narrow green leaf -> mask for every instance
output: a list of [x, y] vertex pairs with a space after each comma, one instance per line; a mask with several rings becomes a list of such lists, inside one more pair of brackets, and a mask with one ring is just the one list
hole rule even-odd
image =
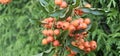
[[44, 7], [49, 4], [44, 0], [39, 0], [40, 4]]
[[97, 25], [98, 27], [97, 23], [98, 22], [94, 22], [91, 24], [91, 28], [87, 31], [93, 32], [95, 29], [96, 31]]
[[96, 15], [103, 15], [104, 13], [102, 11], [94, 10], [90, 12], [93, 14]]

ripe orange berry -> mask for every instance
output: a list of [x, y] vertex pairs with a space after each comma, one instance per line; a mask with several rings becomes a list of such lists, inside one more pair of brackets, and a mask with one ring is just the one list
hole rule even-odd
[[47, 30], [43, 30], [42, 33], [43, 35], [47, 36], [47, 32], [49, 32]]
[[49, 36], [45, 39], [47, 39], [47, 42], [51, 42], [55, 39], [53, 38], [55, 37]]
[[84, 12], [83, 11], [79, 9], [76, 9], [74, 10], [75, 14], [80, 15], [80, 16], [84, 14]]
[[48, 24], [48, 28], [52, 28], [53, 24], [53, 22], [51, 22]]
[[48, 29], [47, 36], [52, 36], [54, 32], [52, 32], [54, 31], [50, 29], [49, 31]]
[[79, 45], [79, 48], [82, 50], [84, 50], [84, 46], [83, 45]]
[[85, 39], [83, 39], [78, 40], [82, 43], [86, 42], [83, 40]]
[[54, 35], [59, 35], [60, 34], [60, 30], [59, 29], [55, 29], [54, 31]]
[[62, 8], [66, 8], [68, 6], [66, 2], [64, 1], [61, 2], [63, 3], [59, 6]]
[[42, 44], [44, 45], [48, 44], [47, 39], [46, 38], [42, 40]]
[[70, 22], [72, 19], [73, 18], [69, 16], [66, 20], [68, 22]]
[[63, 22], [62, 21], [58, 21], [56, 24], [57, 29], [58, 28], [61, 28], [63, 24]]
[[13, 0], [0, 0], [0, 3], [3, 4], [7, 4], [11, 2]]
[[91, 50], [95, 50], [97, 47], [97, 45], [95, 41], [90, 41], [90, 46]]
[[64, 0], [55, 0], [55, 4], [57, 5], [61, 5], [63, 1]]
[[64, 22], [62, 26], [63, 31], [64, 30], [67, 30], [69, 27], [69, 22]]
[[77, 29], [72, 25], [70, 25], [68, 29], [71, 34], [73, 32]]
[[78, 46], [75, 44], [77, 43], [73, 41], [70, 43], [74, 46]]
[[83, 23], [84, 19], [82, 18], [80, 18], [78, 19], [80, 23]]
[[79, 25], [79, 20], [75, 20], [70, 23], [76, 27]]
[[56, 47], [60, 45], [59, 41], [57, 40], [56, 39], [53, 43], [53, 47], [54, 46]]
[[90, 40], [90, 43], [97, 44], [96, 41], [92, 40], [91, 42]]
[[80, 30], [82, 27], [81, 23], [80, 26], [79, 24], [76, 28], [76, 30]]
[[85, 48], [84, 52], [85, 51], [87, 53], [88, 53], [92, 50], [89, 48]]
[[86, 23], [82, 23], [80, 24], [81, 28], [82, 29], [86, 29], [87, 28], [87, 24]]
[[53, 22], [55, 19], [51, 17], [49, 17], [48, 20], [49, 22]]
[[88, 41], [87, 41], [85, 42], [84, 43], [84, 47], [86, 48], [90, 47], [90, 45]]
[[87, 17], [84, 21], [84, 23], [88, 24], [87, 25], [91, 23], [90, 19], [88, 18]]

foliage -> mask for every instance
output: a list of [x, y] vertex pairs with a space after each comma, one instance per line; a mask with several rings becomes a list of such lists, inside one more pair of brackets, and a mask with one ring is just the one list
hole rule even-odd
[[[65, 15], [67, 15], [71, 13], [71, 10], [67, 11], [70, 13], [67, 13], [58, 9], [55, 8], [58, 6], [54, 5], [54, 4], [53, 0], [14, 0], [10, 3], [5, 5], [1, 4], [0, 5], [0, 56], [33, 56], [31, 55], [40, 56], [51, 56], [57, 51], [50, 45], [52, 44], [45, 46], [41, 45], [41, 41], [44, 37], [41, 33], [42, 29], [43, 31], [43, 27], [41, 27], [41, 25], [40, 21], [47, 17], [52, 16], [58, 18], [59, 15], [61, 19], [65, 18]], [[88, 17], [91, 18], [92, 22], [98, 23], [94, 25], [97, 26], [95, 30], [89, 32], [89, 39], [87, 40], [96, 40], [98, 45], [97, 50], [91, 52], [91, 53], [85, 55], [92, 56], [119, 56], [120, 52], [120, 16], [119, 12], [120, 9], [119, 4], [120, 6], [119, 0], [109, 0], [111, 1], [105, 0], [94, 0], [96, 1], [90, 0], [80, 0], [81, 1], [76, 3], [77, 4], [80, 4], [78, 5], [83, 6], [83, 3], [86, 2], [90, 3], [93, 7], [94, 8], [88, 9], [84, 9], [82, 10], [86, 11], [90, 10], [89, 14], [84, 15], [84, 17]], [[61, 47], [60, 47], [56, 50], [60, 50], [58, 54], [62, 54], [60, 55], [65, 56], [69, 53]], [[81, 56], [83, 55], [81, 51], [77, 56]], [[76, 51], [78, 51], [74, 46], [73, 49]], [[67, 0], [65, 1], [72, 3], [71, 1]], [[73, 2], [75, 1], [79, 1], [79, 0], [72, 0]], [[94, 12], [90, 12], [93, 11], [95, 11]], [[72, 8], [71, 6], [70, 9]], [[93, 10], [98, 10], [96, 11]], [[92, 28], [94, 28], [93, 26]], [[70, 47], [72, 48], [72, 46]]]

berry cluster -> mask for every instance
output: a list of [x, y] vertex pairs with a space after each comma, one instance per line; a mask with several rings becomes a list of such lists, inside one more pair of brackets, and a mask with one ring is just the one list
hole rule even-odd
[[55, 0], [55, 4], [59, 6], [61, 7], [59, 8], [65, 8], [69, 5], [65, 2], [67, 1], [59, 0]]
[[[90, 52], [92, 50], [96, 49], [97, 45], [95, 41], [87, 42], [89, 41], [84, 41], [84, 39], [87, 35], [87, 32], [83, 31], [82, 33], [73, 33], [76, 31], [81, 30], [85, 30], [91, 22], [89, 18], [80, 18], [73, 20], [72, 17], [65, 18], [67, 19], [63, 21], [56, 21], [55, 18], [50, 17], [45, 19], [41, 22], [44, 22], [43, 26], [45, 27], [43, 28], [47, 28], [46, 29], [42, 31], [43, 35], [48, 37], [46, 39], [45, 37], [42, 41], [42, 45], [43, 43], [44, 45], [49, 43], [52, 42], [53, 42], [53, 46], [59, 46], [60, 44], [58, 40], [55, 40], [54, 36], [58, 36], [60, 34], [60, 30], [65, 31], [63, 30], [68, 30], [69, 31], [69, 35], [70, 37], [74, 37], [75, 41], [72, 41], [71, 43], [72, 45], [77, 47], [80, 48], [80, 49], [85, 51], [86, 52]], [[55, 30], [52, 30], [53, 29]]]
[[45, 45], [51, 42], [53, 42], [53, 46], [59, 46], [60, 44], [58, 40], [55, 40], [54, 36], [58, 36], [60, 34], [60, 30], [58, 29], [52, 30], [53, 25], [54, 27], [55, 19], [51, 17], [50, 17], [45, 19], [41, 22], [44, 22], [43, 26], [45, 27], [43, 28], [47, 28], [46, 29], [42, 31], [43, 35], [47, 37], [48, 38], [44, 38], [42, 41], [42, 44]]
[[[72, 18], [72, 16], [68, 16], [70, 17], [65, 18], [65, 20], [59, 21], [61, 20], [56, 20], [56, 18], [52, 17], [45, 18], [43, 21], [40, 21], [44, 24], [42, 26], [45, 28], [42, 32], [43, 35], [47, 37], [43, 39], [42, 42], [43, 45], [48, 45], [46, 44], [52, 43], [54, 47], [61, 46], [60, 44], [62, 44], [59, 40], [61, 39], [57, 38], [60, 34], [61, 36], [62, 31], [68, 31], [68, 37], [72, 37], [70, 38], [74, 41], [71, 41], [71, 44], [76, 47], [77, 47], [81, 50], [82, 50], [86, 53], [88, 53], [93, 50], [95, 50], [97, 48], [97, 44], [96, 41], [92, 40], [93, 41], [88, 41], [84, 39], [87, 37], [88, 33], [86, 30], [91, 23], [91, 22], [90, 18]], [[61, 0], [55, 0], [55, 4], [59, 6], [61, 8], [66, 8], [68, 6], [66, 2], [67, 1]], [[81, 16], [85, 13], [80, 9], [76, 8], [73, 10], [75, 15]], [[67, 46], [66, 46], [68, 51], [70, 51], [70, 54], [67, 56], [75, 56], [77, 53], [73, 51]], [[92, 6], [88, 4], [86, 5], [84, 6], [88, 8], [89, 8]]]
[[10, 0], [0, 0], [0, 3], [3, 4], [7, 4], [12, 1]]
[[95, 41], [93, 40], [89, 42], [90, 41], [84, 41], [84, 39], [77, 39], [76, 41], [72, 41], [71, 43], [74, 47], [75, 46], [84, 51], [87, 53], [89, 53], [91, 51], [96, 49], [97, 45]]

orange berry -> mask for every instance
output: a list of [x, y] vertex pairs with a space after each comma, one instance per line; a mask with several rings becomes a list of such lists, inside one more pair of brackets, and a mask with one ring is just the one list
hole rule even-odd
[[79, 25], [79, 20], [75, 20], [71, 22], [72, 25], [76, 27]]
[[54, 32], [52, 32], [54, 31], [50, 29], [49, 31], [48, 29], [47, 36], [52, 36]]
[[75, 44], [77, 43], [73, 41], [70, 43], [74, 46], [78, 46]]
[[83, 11], [79, 9], [76, 9], [74, 10], [75, 14], [80, 15], [80, 16], [83, 15], [84, 12]]
[[47, 39], [46, 38], [42, 40], [42, 44], [44, 45], [48, 44]]
[[83, 39], [78, 40], [82, 43], [86, 42], [83, 40], [85, 39]]
[[49, 32], [47, 30], [43, 30], [42, 33], [43, 35], [47, 36], [47, 32]]
[[81, 28], [82, 29], [86, 29], [87, 28], [87, 24], [86, 23], [82, 23], [80, 24]]
[[55, 0], [55, 4], [57, 5], [61, 5], [63, 0]]
[[86, 48], [90, 47], [90, 45], [88, 41], [87, 41], [85, 42], [84, 43], [84, 47]]
[[83, 45], [79, 45], [79, 48], [82, 50], [84, 50], [84, 46]]
[[89, 48], [85, 48], [84, 52], [85, 51], [87, 53], [88, 53], [92, 50]]
[[0, 3], [3, 4], [7, 4], [11, 2], [13, 0], [0, 0]]
[[77, 29], [72, 25], [70, 25], [68, 29], [71, 34], [73, 32]]
[[61, 28], [63, 24], [63, 22], [62, 21], [58, 21], [56, 24], [57, 29], [58, 28]]
[[49, 22], [53, 22], [55, 19], [51, 17], [49, 17], [48, 20]]
[[68, 6], [66, 2], [64, 1], [61, 2], [63, 3], [59, 6], [62, 8], [66, 8]]
[[83, 23], [84, 19], [82, 18], [80, 18], [78, 19], [80, 23]]
[[48, 28], [52, 28], [53, 24], [53, 22], [51, 22], [48, 24]]
[[70, 22], [72, 19], [73, 18], [69, 16], [66, 20], [68, 22]]
[[78, 25], [76, 28], [76, 30], [80, 30], [82, 27], [82, 25]]
[[55, 29], [54, 31], [54, 35], [59, 35], [60, 34], [60, 30], [59, 29]]
[[51, 22], [49, 23], [44, 25], [45, 28], [51, 29], [53, 25], [53, 22]]
[[90, 19], [88, 18], [87, 17], [84, 21], [84, 23], [88, 24], [87, 25], [91, 23]]
[[51, 42], [55, 39], [53, 38], [55, 37], [49, 36], [45, 39], [47, 39], [47, 42]]
[[63, 31], [64, 30], [67, 30], [69, 27], [69, 22], [64, 22], [62, 26]]
[[53, 41], [53, 46], [57, 47], [57, 46], [61, 45], [60, 44], [58, 40], [54, 40], [56, 41]]
[[90, 46], [91, 50], [95, 50], [97, 47], [97, 45], [95, 41], [90, 41]]

